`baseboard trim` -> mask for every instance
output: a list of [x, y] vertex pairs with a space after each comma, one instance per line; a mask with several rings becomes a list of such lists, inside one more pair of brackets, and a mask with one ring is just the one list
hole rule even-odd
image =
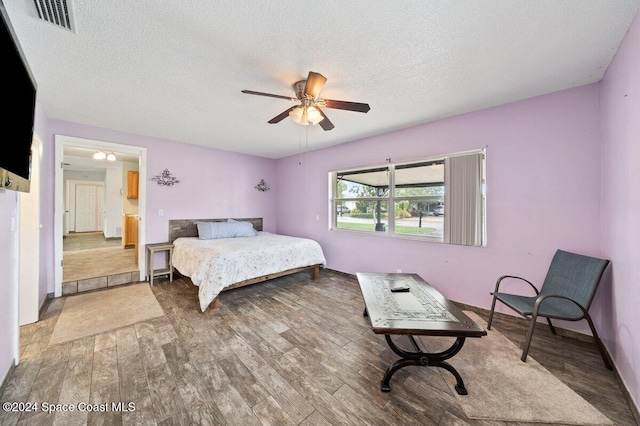
[[42, 318], [51, 301], [54, 297], [54, 293], [48, 293], [39, 310], [38, 319]]
[[636, 421], [636, 424], [640, 425], [640, 412], [638, 407], [633, 399], [631, 394], [628, 389], [623, 379], [619, 373], [618, 369], [609, 352], [605, 346], [605, 349], [614, 367], [613, 371], [625, 398]]

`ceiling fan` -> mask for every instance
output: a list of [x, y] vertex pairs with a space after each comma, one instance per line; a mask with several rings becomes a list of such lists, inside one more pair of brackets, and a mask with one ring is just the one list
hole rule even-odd
[[339, 109], [367, 113], [370, 109], [369, 104], [353, 102], [318, 98], [327, 80], [323, 75], [310, 71], [306, 80], [297, 81], [293, 86], [295, 91], [296, 97], [291, 97], [247, 90], [242, 90], [243, 93], [285, 99], [299, 103], [295, 105], [268, 121], [272, 125], [278, 123], [288, 116], [300, 125], [319, 124], [326, 131], [331, 130], [335, 127], [320, 108], [326, 108]]

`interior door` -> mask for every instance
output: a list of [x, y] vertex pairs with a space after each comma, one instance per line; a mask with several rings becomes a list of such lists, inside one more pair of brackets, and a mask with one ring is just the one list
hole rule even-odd
[[76, 201], [75, 205], [76, 209], [75, 220], [75, 232], [89, 232], [96, 231], [96, 199], [97, 193], [96, 186], [92, 185], [77, 184], [76, 187]]

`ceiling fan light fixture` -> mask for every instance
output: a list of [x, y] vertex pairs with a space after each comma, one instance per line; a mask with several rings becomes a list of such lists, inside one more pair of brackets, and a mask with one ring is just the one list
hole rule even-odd
[[298, 106], [289, 112], [289, 115], [296, 123], [301, 124], [302, 119], [304, 115], [304, 108], [300, 106]]
[[309, 125], [309, 121], [307, 115], [307, 107], [302, 106], [298, 106], [289, 112], [290, 117], [297, 123], [301, 125]]
[[298, 106], [289, 112], [289, 116], [297, 123], [301, 125], [314, 125], [318, 123], [324, 119], [324, 117], [316, 107], [312, 106], [307, 107], [305, 106]]
[[315, 125], [324, 120], [324, 116], [320, 113], [319, 109], [313, 106], [309, 106], [311, 107], [308, 107], [306, 113], [308, 121]]
[[304, 126], [310, 125], [309, 124], [308, 118], [306, 112], [306, 107], [303, 112], [303, 114], [301, 120], [297, 123]]
[[315, 125], [319, 123], [323, 130], [328, 131], [336, 128], [321, 108], [330, 108], [365, 113], [370, 110], [369, 104], [357, 102], [325, 99], [318, 97], [327, 80], [325, 77], [318, 73], [310, 71], [306, 80], [297, 81], [294, 85], [295, 97], [286, 96], [249, 90], [242, 90], [241, 93], [263, 96], [288, 100], [295, 102], [301, 102], [297, 105], [291, 107], [266, 122], [270, 124], [275, 124], [279, 123], [288, 116], [295, 122], [300, 125], [306, 126], [310, 124]]

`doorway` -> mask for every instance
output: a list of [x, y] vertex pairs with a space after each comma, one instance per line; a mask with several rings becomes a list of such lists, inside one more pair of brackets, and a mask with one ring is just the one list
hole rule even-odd
[[[122, 165], [119, 172], [107, 169], [105, 177], [102, 181], [102, 190], [95, 182], [81, 181], [72, 184], [64, 179], [65, 168], [70, 166], [64, 161], [70, 155], [79, 162], [86, 159], [87, 176], [91, 176], [91, 166], [96, 167], [91, 155], [97, 151], [105, 151], [116, 154], [118, 158], [134, 159], [140, 175], [146, 176], [146, 148], [109, 142], [59, 135], [55, 135], [55, 187], [54, 250], [55, 286], [54, 295], [58, 297], [63, 295], [63, 281], [66, 289], [69, 283], [63, 277], [68, 273], [64, 266], [70, 265], [71, 259], [66, 251], [70, 246], [64, 237], [73, 229], [73, 236], [87, 236], [86, 241], [82, 243], [86, 253], [74, 252], [72, 257], [89, 256], [78, 261], [78, 264], [90, 264], [95, 273], [106, 269], [110, 263], [117, 264], [122, 253], [116, 253], [117, 248], [112, 248], [101, 245], [88, 250], [86, 246], [95, 236], [95, 230], [99, 229], [99, 238], [108, 240], [121, 237], [123, 214], [122, 209], [115, 211], [107, 205], [122, 201], [122, 181], [112, 179], [122, 173]], [[140, 223], [138, 237], [138, 243], [135, 248], [126, 250], [131, 253], [134, 265], [136, 281], [144, 276], [144, 258], [145, 228], [142, 224], [145, 218], [146, 196], [146, 182], [142, 178], [139, 183], [139, 191], [137, 219]], [[78, 281], [75, 288], [71, 293], [78, 291], [82, 284]], [[73, 215], [67, 207], [73, 203]], [[90, 257], [92, 249], [97, 252]], [[103, 208], [102, 199], [107, 207]]]

